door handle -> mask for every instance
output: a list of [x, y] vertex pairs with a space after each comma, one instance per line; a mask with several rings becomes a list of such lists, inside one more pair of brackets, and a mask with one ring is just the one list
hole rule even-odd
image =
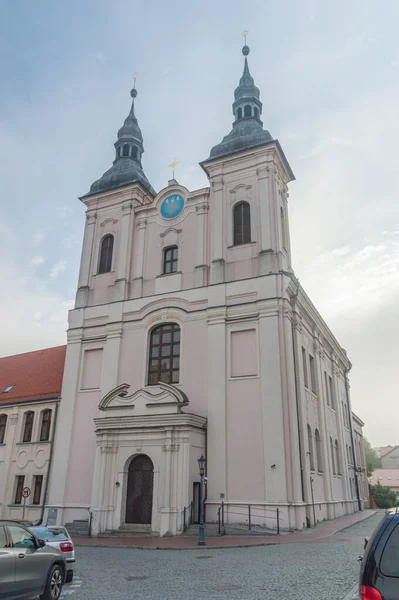
[[18, 555], [18, 558], [24, 559], [25, 558], [25, 554], [21, 553]]

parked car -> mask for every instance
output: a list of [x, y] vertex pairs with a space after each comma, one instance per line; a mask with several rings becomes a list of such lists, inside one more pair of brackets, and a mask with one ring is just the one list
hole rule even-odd
[[370, 539], [365, 539], [365, 549], [363, 557], [361, 561], [360, 580], [360, 598], [363, 600], [399, 600], [399, 508], [394, 508], [387, 511], [382, 520], [374, 531]]
[[62, 526], [37, 526], [28, 528], [35, 534], [36, 537], [45, 541], [47, 545], [59, 549], [63, 554], [67, 564], [67, 570], [65, 583], [70, 583], [73, 579], [73, 572], [75, 560], [75, 552], [72, 540], [66, 528]]
[[45, 541], [38, 538], [22, 524], [12, 521], [0, 520], [0, 598], [8, 600], [20, 600], [30, 597], [39, 595], [41, 600], [58, 600], [61, 593], [67, 568], [65, 558], [59, 550], [47, 545]]

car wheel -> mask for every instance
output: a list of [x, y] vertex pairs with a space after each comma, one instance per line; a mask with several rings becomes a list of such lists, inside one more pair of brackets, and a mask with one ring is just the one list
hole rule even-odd
[[54, 565], [51, 570], [48, 578], [44, 592], [40, 597], [41, 600], [58, 600], [61, 594], [63, 583], [63, 573], [61, 567], [58, 565]]

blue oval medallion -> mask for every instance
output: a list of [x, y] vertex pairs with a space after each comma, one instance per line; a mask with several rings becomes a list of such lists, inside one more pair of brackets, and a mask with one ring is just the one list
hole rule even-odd
[[161, 206], [160, 211], [163, 218], [168, 219], [172, 219], [178, 216], [182, 211], [184, 207], [184, 201], [183, 197], [177, 194], [174, 194], [164, 199]]

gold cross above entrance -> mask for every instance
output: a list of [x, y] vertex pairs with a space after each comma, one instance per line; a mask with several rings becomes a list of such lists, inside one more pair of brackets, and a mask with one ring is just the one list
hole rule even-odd
[[171, 164], [167, 165], [171, 167], [172, 167], [172, 177], [174, 180], [175, 170], [176, 167], [179, 163], [179, 161], [176, 161], [176, 158], [174, 158]]

